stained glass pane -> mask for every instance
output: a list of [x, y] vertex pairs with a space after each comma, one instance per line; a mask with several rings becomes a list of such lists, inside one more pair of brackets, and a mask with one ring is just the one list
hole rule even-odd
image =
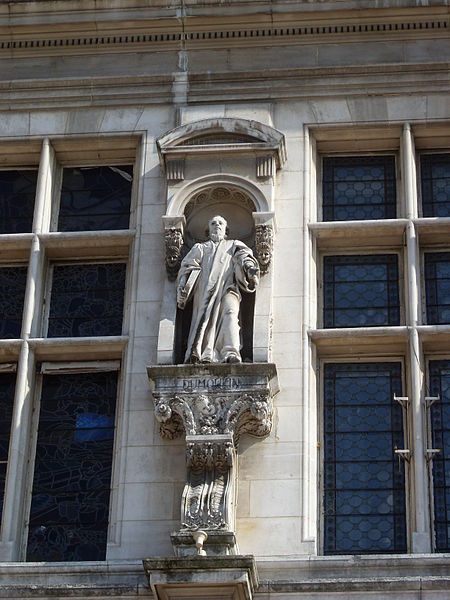
[[7, 171], [0, 171], [0, 234], [11, 233], [23, 233], [32, 231], [32, 226], [37, 179], [38, 170], [9, 170]]
[[21, 332], [22, 316], [26, 283], [27, 267], [0, 267], [0, 305], [1, 309], [0, 324], [0, 339], [20, 338]]
[[9, 449], [9, 443], [11, 427], [16, 376], [15, 373], [2, 373], [0, 376], [0, 524], [1, 524], [7, 465]]
[[443, 252], [441, 253], [425, 253], [425, 278], [427, 324], [446, 324], [450, 323], [450, 252]]
[[421, 155], [421, 162], [422, 208], [424, 217], [450, 217], [450, 154], [434, 154], [432, 155]]
[[405, 485], [404, 466], [395, 459], [394, 447], [403, 448], [403, 430], [402, 409], [393, 399], [394, 393], [401, 394], [401, 365], [397, 363], [340, 363], [325, 365], [324, 391], [324, 550], [326, 554], [350, 554], [406, 551]]
[[399, 283], [398, 276], [398, 260], [396, 255], [369, 255], [365, 256], [328, 256], [324, 258], [324, 328], [341, 327], [396, 325], [400, 323]]
[[114, 430], [115, 409], [117, 389], [117, 372], [69, 375], [45, 375], [43, 381], [28, 541], [27, 561], [59, 561], [104, 560], [106, 551]]
[[63, 178], [59, 213], [58, 230], [63, 231], [128, 229], [129, 225], [130, 206], [133, 171], [132, 166], [122, 166], [114, 167], [102, 166], [90, 168], [65, 168], [63, 172]]
[[395, 160], [394, 156], [370, 157], [328, 157], [323, 159], [323, 221], [340, 221], [396, 218], [396, 193]]
[[104, 264], [60, 265], [54, 265], [48, 329], [48, 337], [79, 337], [109, 335], [121, 335], [122, 325], [126, 267], [125, 263], [102, 263]]
[[432, 465], [433, 469], [434, 520], [435, 540], [436, 552], [450, 552], [450, 360], [442, 360], [440, 361], [430, 361], [429, 365], [430, 373], [430, 393], [434, 396], [440, 396], [440, 400], [431, 406], [431, 419], [433, 447], [442, 451], [434, 457]]

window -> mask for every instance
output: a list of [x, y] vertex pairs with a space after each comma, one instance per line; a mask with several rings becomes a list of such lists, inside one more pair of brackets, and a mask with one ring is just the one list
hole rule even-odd
[[[125, 312], [129, 260], [138, 269], [132, 255], [135, 237], [133, 172], [141, 137], [127, 134], [114, 136], [58, 136], [54, 139], [9, 140], [0, 150], [3, 164], [10, 170], [0, 171], [0, 431], [0, 555], [3, 560], [56, 561], [105, 560], [109, 521], [116, 522], [118, 515], [108, 507], [120, 507], [119, 502], [110, 502], [111, 490], [117, 488], [112, 469], [116, 406], [124, 406], [117, 383], [130, 377], [128, 371], [120, 371], [128, 345], [129, 315]], [[123, 481], [122, 463], [120, 459], [115, 474]], [[12, 428], [12, 415], [18, 415]]]
[[432, 154], [428, 155], [422, 155], [420, 160], [421, 172], [422, 212], [424, 217], [450, 217], [450, 154]]
[[1, 523], [3, 508], [3, 500], [5, 487], [9, 448], [9, 443], [13, 409], [15, 385], [16, 376], [15, 373], [0, 373], [0, 525]]
[[27, 561], [60, 561], [105, 560], [113, 448], [115, 412], [117, 389], [117, 372], [54, 375], [43, 375], [38, 434], [28, 537]]
[[400, 319], [398, 257], [392, 253], [385, 255], [337, 256], [325, 256], [323, 269], [324, 289], [324, 327], [343, 327], [399, 325]]
[[406, 552], [405, 479], [404, 464], [395, 459], [394, 448], [404, 448], [402, 407], [394, 400], [394, 394], [401, 395], [401, 363], [376, 363], [338, 363], [325, 365], [324, 392], [324, 553], [330, 554], [386, 553]]
[[121, 166], [115, 167], [101, 166], [103, 167], [64, 168], [59, 211], [58, 231], [104, 230], [125, 229], [129, 227], [131, 193], [133, 174], [133, 169], [129, 166]]
[[428, 324], [446, 324], [450, 323], [450, 252], [440, 252], [438, 253], [425, 253], [424, 257], [425, 267], [426, 312]]
[[25, 290], [26, 284], [27, 268], [22, 266], [0, 267], [0, 303], [2, 314], [0, 321], [0, 339], [7, 339], [20, 338], [21, 334], [22, 318]]
[[9, 170], [7, 171], [0, 171], [0, 234], [31, 232], [32, 226], [37, 179], [37, 170]]
[[339, 221], [381, 219], [390, 219], [396, 217], [396, 187], [395, 160], [394, 156], [376, 156], [358, 157], [351, 156], [347, 157], [324, 157], [323, 162], [323, 181], [322, 186], [323, 204], [323, 221]]
[[[450, 551], [450, 394], [450, 243], [450, 152], [443, 144], [448, 140], [448, 126], [441, 123], [378, 127], [312, 127], [305, 143], [305, 156], [312, 156], [304, 171], [312, 175], [305, 183], [305, 197], [310, 196], [311, 207], [322, 196], [322, 215], [310, 209], [310, 274], [317, 272], [317, 296], [308, 287], [313, 277], [305, 276], [305, 298], [312, 297], [304, 313], [309, 331], [303, 350], [313, 366], [303, 382], [313, 396], [316, 390], [313, 372], [319, 372], [322, 407], [318, 418], [307, 408], [304, 417], [308, 425], [305, 444], [310, 448], [319, 440], [321, 463], [317, 471], [321, 486], [312, 484], [311, 454], [305, 457], [304, 467], [307, 474], [303, 490], [306, 507], [320, 507], [318, 519], [323, 554], [342, 554]], [[425, 352], [428, 358], [430, 391], [424, 392]], [[322, 166], [314, 193], [315, 164]], [[314, 523], [314, 508], [310, 508], [305, 520]], [[435, 403], [425, 396], [441, 396]], [[366, 155], [351, 156], [362, 148]], [[429, 431], [426, 426], [425, 413], [429, 416]], [[320, 489], [320, 502], [313, 494]], [[316, 534], [310, 527], [308, 536]]]
[[438, 361], [430, 361], [429, 365], [430, 381], [430, 392], [435, 397], [439, 397], [439, 401], [434, 403], [431, 407], [431, 417], [432, 439], [433, 448], [441, 450], [438, 454], [433, 457], [433, 477], [434, 513], [435, 546], [437, 552], [450, 552], [450, 546], [450, 360], [440, 360]]
[[108, 335], [121, 335], [123, 313], [126, 263], [101, 263], [99, 264], [86, 264], [54, 265], [53, 270], [51, 297], [47, 337], [82, 337]]

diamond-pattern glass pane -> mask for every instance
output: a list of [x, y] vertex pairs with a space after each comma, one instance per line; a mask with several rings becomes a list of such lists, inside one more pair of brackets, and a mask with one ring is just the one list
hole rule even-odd
[[7, 464], [9, 449], [9, 443], [11, 427], [13, 407], [16, 376], [14, 373], [1, 373], [0, 376], [0, 525], [2, 516]]
[[390, 219], [396, 217], [396, 191], [395, 160], [393, 156], [374, 156], [370, 157], [327, 157], [323, 159], [323, 221], [330, 221], [368, 220], [373, 219]]
[[323, 320], [325, 328], [344, 327], [398, 325], [400, 321], [398, 259], [396, 255], [391, 255], [331, 256], [324, 257], [324, 315]]
[[440, 453], [434, 456], [433, 461], [434, 526], [436, 552], [450, 552], [450, 360], [441, 360], [439, 361], [430, 361], [429, 365], [430, 375], [430, 393], [434, 396], [440, 396], [440, 401], [433, 404], [431, 408], [431, 420], [433, 448], [440, 449]]
[[37, 170], [12, 170], [0, 171], [0, 234], [32, 232], [32, 226], [34, 207], [37, 179]]
[[125, 263], [94, 264], [54, 265], [48, 331], [48, 337], [79, 337], [109, 335], [121, 335], [122, 326], [126, 267]]
[[105, 559], [112, 463], [117, 380], [117, 372], [104, 373], [48, 375], [44, 376], [42, 391], [27, 552], [27, 561], [73, 561]]
[[26, 284], [27, 271], [27, 267], [0, 267], [0, 308], [1, 312], [0, 319], [0, 339], [7, 339], [20, 338], [21, 333], [22, 317]]
[[425, 253], [424, 259], [425, 265], [426, 313], [427, 311], [427, 324], [446, 324], [450, 323], [450, 252], [442, 252], [440, 253]]
[[122, 166], [114, 167], [103, 166], [90, 168], [64, 168], [58, 224], [58, 231], [104, 230], [125, 229], [129, 227], [130, 206], [133, 171], [132, 166]]
[[431, 155], [422, 155], [420, 160], [421, 168], [422, 202], [422, 211], [424, 217], [450, 217], [450, 154], [433, 154]]
[[324, 550], [326, 554], [406, 552], [405, 483], [404, 466], [395, 459], [394, 447], [403, 447], [403, 420], [401, 407], [393, 400], [394, 394], [401, 395], [401, 365], [397, 363], [338, 363], [325, 365], [324, 384]]

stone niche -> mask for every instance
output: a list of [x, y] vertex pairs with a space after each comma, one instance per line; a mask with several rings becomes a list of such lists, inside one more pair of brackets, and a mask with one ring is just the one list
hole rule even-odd
[[[270, 330], [272, 286], [272, 252], [275, 229], [274, 191], [277, 171], [285, 161], [284, 137], [277, 131], [260, 123], [236, 119], [211, 119], [176, 128], [158, 140], [161, 161], [167, 177], [167, 208], [163, 220], [165, 236], [167, 276], [162, 304], [158, 343], [158, 364], [147, 367], [161, 436], [169, 440], [184, 434], [186, 442], [186, 481], [181, 500], [181, 526], [171, 537], [175, 557], [146, 559], [144, 567], [156, 598], [222, 598], [251, 599], [258, 582], [254, 558], [240, 556], [235, 530], [237, 475], [237, 455], [240, 437], [246, 433], [260, 438], [268, 435], [272, 427], [273, 399], [278, 391], [276, 367], [270, 361]], [[210, 218], [219, 214], [228, 222], [229, 238], [214, 239], [212, 230], [206, 231]], [[206, 342], [199, 352], [198, 335], [204, 335], [206, 318], [209, 330], [215, 330], [212, 355]], [[209, 309], [220, 282], [230, 275], [220, 292], [220, 309]], [[182, 297], [196, 295], [194, 301], [195, 321]], [[192, 255], [201, 254], [201, 267], [196, 263], [191, 267]], [[183, 258], [197, 242], [195, 247], [180, 267]], [[241, 291], [230, 291], [229, 281]], [[223, 326], [225, 321], [236, 325]]]

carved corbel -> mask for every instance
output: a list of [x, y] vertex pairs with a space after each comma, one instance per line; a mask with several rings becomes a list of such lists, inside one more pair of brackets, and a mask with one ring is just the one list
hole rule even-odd
[[266, 274], [269, 270], [271, 264], [273, 252], [274, 228], [274, 213], [254, 212], [253, 216], [255, 224], [255, 257], [257, 258], [260, 268], [261, 275]]
[[184, 216], [170, 217], [166, 216], [162, 218], [164, 223], [165, 251], [165, 264], [169, 280], [174, 281], [177, 276], [182, 258], [182, 249], [184, 242], [183, 231], [184, 233]]
[[[201, 530], [207, 532], [206, 549], [212, 542], [216, 552], [223, 553], [233, 552], [234, 545], [230, 541], [230, 536], [234, 537], [236, 473], [236, 455], [239, 439], [244, 432], [261, 438], [268, 435], [272, 426], [273, 396], [279, 391], [274, 364], [259, 364], [213, 365], [187, 365], [148, 367], [148, 373], [152, 383], [156, 418], [160, 424], [162, 436], [171, 439], [184, 430], [186, 434], [186, 458], [187, 476], [181, 504], [181, 530], [174, 538], [180, 539], [190, 532]], [[183, 541], [184, 547], [195, 551], [194, 537], [190, 545]]]

